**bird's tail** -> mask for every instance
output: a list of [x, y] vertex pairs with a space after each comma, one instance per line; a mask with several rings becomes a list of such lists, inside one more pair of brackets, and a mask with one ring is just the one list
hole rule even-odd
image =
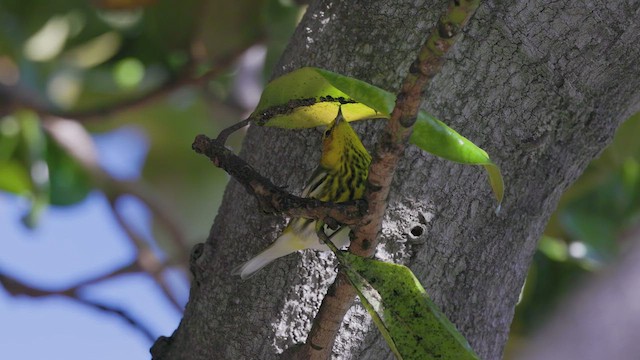
[[274, 260], [278, 258], [289, 254], [303, 248], [298, 245], [300, 241], [295, 233], [291, 232], [285, 232], [269, 247], [248, 261], [232, 270], [232, 275], [239, 275], [243, 279], [247, 279]]

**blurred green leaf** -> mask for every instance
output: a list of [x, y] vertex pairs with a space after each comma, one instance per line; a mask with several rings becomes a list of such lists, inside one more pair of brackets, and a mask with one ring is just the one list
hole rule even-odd
[[552, 237], [547, 236], [543, 236], [538, 245], [538, 249], [550, 259], [557, 261], [565, 261], [569, 258], [567, 244], [560, 240]]
[[603, 167], [612, 170], [616, 169], [623, 165], [629, 158], [640, 160], [640, 141], [638, 141], [638, 134], [640, 134], [640, 111], [622, 123], [616, 132], [614, 139], [598, 159], [593, 162], [592, 167]]
[[392, 350], [398, 359], [479, 359], [468, 343], [455, 327], [429, 298], [422, 286], [409, 269], [404, 266], [360, 257], [347, 252], [335, 251], [349, 279], [356, 289], [363, 304], [370, 314]]
[[[144, 62], [150, 62], [151, 58], [164, 61], [167, 54], [179, 49], [188, 49], [191, 45], [191, 41], [197, 30], [200, 20], [204, 22], [215, 21], [202, 16], [203, 0], [185, 0], [178, 3], [170, 0], [159, 0], [153, 4], [145, 8], [144, 15], [139, 28], [140, 34], [133, 39], [132, 43], [139, 47], [139, 53], [131, 56], [139, 58]], [[203, 3], [209, 3], [214, 2], [210, 0]]]
[[30, 188], [29, 197], [31, 201], [31, 208], [28, 214], [23, 217], [23, 223], [30, 228], [35, 227], [44, 209], [48, 206], [50, 197], [49, 174], [48, 167], [45, 159], [47, 142], [46, 138], [40, 124], [40, 120], [34, 112], [28, 111], [18, 111], [13, 115], [19, 125], [20, 131], [20, 142], [19, 149], [16, 155], [29, 176]]
[[[202, 41], [201, 46], [208, 59], [220, 59], [247, 47], [247, 45], [256, 43], [258, 39], [264, 38], [264, 23], [262, 15], [265, 9], [266, 0], [239, 0], [233, 1], [209, 0], [204, 3], [202, 8], [198, 9], [198, 16], [203, 19], [198, 29], [198, 36]], [[246, 24], [257, 24], [251, 27]]]
[[0, 190], [22, 195], [29, 195], [33, 189], [29, 173], [29, 169], [26, 156], [24, 156], [25, 148], [23, 141], [21, 122], [14, 116], [6, 116], [0, 120], [0, 175]]
[[54, 140], [50, 139], [47, 143], [47, 154], [46, 158], [49, 170], [50, 192], [50, 203], [53, 205], [68, 206], [79, 202], [85, 199], [93, 187], [92, 181], [90, 175], [78, 164], [76, 160], [70, 157]]
[[276, 66], [277, 62], [285, 49], [296, 27], [297, 23], [304, 12], [303, 8], [292, 1], [289, 2], [281, 0], [267, 0], [265, 8], [263, 12], [265, 30], [267, 35], [267, 52], [264, 66], [265, 78], [265, 83], [270, 77], [271, 72]]
[[27, 111], [19, 111], [13, 116], [4, 118], [0, 123], [0, 179], [0, 189], [20, 195], [28, 197], [32, 203], [31, 212], [22, 219], [28, 227], [35, 227], [39, 216], [49, 204], [58, 205], [70, 205], [83, 200], [92, 188], [91, 178], [82, 167], [51, 139], [45, 134], [35, 113]]
[[27, 170], [24, 165], [14, 160], [0, 162], [0, 185], [0, 190], [9, 192], [20, 195], [27, 195], [31, 190], [31, 186]]
[[512, 332], [514, 336], [531, 332], [539, 324], [544, 321], [545, 317], [563, 295], [570, 291], [585, 275], [616, 259], [627, 227], [635, 225], [640, 219], [640, 142], [636, 141], [640, 130], [640, 112], [631, 117], [620, 126], [612, 142], [598, 158], [593, 160], [577, 181], [563, 194], [557, 209], [552, 216], [538, 245], [538, 250], [526, 281], [522, 301], [516, 309]]
[[630, 157], [623, 161], [615, 172], [609, 173], [607, 181], [564, 204], [558, 212], [558, 217], [563, 229], [570, 238], [577, 241], [581, 241], [593, 248], [598, 257], [611, 258], [617, 253], [617, 239], [621, 231], [635, 221], [640, 213], [640, 167], [636, 159]]
[[512, 333], [515, 337], [517, 334], [526, 335], [533, 332], [544, 323], [550, 313], [556, 306], [566, 293], [572, 291], [591, 271], [583, 266], [578, 262], [569, 257], [564, 261], [547, 257], [546, 253], [538, 252], [534, 257], [533, 262], [530, 268], [522, 294], [522, 299], [516, 308], [516, 312], [511, 328]]
[[144, 76], [145, 70], [144, 65], [138, 60], [134, 58], [128, 58], [122, 60], [115, 66], [114, 73], [114, 77], [116, 82], [120, 87], [125, 88], [130, 88], [134, 87], [140, 83]]

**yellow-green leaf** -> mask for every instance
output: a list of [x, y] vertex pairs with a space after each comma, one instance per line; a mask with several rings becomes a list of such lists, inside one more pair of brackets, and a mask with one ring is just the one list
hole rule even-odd
[[404, 266], [361, 257], [345, 252], [335, 251], [348, 277], [355, 288], [363, 304], [370, 314], [392, 350], [398, 359], [479, 359], [466, 340], [455, 327], [429, 298], [422, 286], [409, 269]]
[[[334, 119], [340, 106], [346, 120], [353, 121], [376, 118], [389, 118], [395, 104], [395, 95], [365, 82], [318, 68], [304, 67], [277, 78], [266, 86], [259, 103], [251, 117], [256, 124], [260, 125], [293, 129], [314, 127], [328, 124]], [[449, 160], [465, 164], [484, 166], [489, 176], [490, 183], [498, 202], [498, 211], [503, 198], [504, 186], [500, 170], [490, 159], [487, 153], [446, 125], [424, 111], [420, 111], [410, 141], [425, 151]]]
[[480, 165], [484, 166], [488, 174], [491, 186], [498, 202], [498, 207], [495, 211], [499, 211], [504, 192], [504, 185], [502, 176], [499, 167], [493, 163], [486, 152], [439, 120], [422, 110], [418, 114], [410, 140], [411, 143], [430, 153], [448, 160], [464, 164], [476, 165]]
[[10, 161], [4, 162], [0, 162], [0, 180], [0, 190], [10, 192], [15, 194], [24, 195], [28, 194], [31, 190], [31, 185], [27, 169], [19, 162], [12, 159]]
[[338, 107], [342, 106], [342, 113], [346, 120], [351, 121], [374, 118], [388, 117], [388, 112], [385, 114], [372, 107], [385, 105], [388, 110], [389, 94], [392, 98], [391, 109], [394, 101], [393, 95], [364, 82], [327, 71], [315, 68], [305, 67], [279, 77], [268, 84], [263, 91], [260, 101], [254, 112], [251, 116], [257, 124], [274, 127], [291, 128], [309, 128], [328, 124], [334, 119], [338, 111]]

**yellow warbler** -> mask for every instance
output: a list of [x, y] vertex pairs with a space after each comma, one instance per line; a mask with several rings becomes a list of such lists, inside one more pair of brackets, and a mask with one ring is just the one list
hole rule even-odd
[[[355, 132], [344, 118], [339, 110], [337, 117], [328, 127], [323, 136], [322, 145], [322, 152], [320, 164], [309, 180], [301, 196], [315, 198], [323, 201], [340, 202], [358, 199], [363, 196], [371, 158]], [[316, 221], [311, 219], [293, 218], [273, 244], [249, 261], [234, 269], [233, 273], [246, 279], [275, 259], [303, 249], [329, 250], [327, 246], [318, 239], [316, 232]], [[339, 248], [348, 244], [349, 240], [349, 227], [343, 227], [332, 233], [328, 230], [332, 242]]]

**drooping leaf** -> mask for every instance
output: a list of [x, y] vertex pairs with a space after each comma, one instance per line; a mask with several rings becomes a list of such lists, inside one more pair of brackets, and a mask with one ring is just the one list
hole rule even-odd
[[455, 327], [429, 298], [422, 286], [409, 269], [404, 266], [361, 257], [345, 252], [335, 251], [348, 277], [355, 288], [363, 304], [370, 314], [392, 350], [398, 359], [479, 359], [466, 340]]
[[498, 202], [498, 207], [496, 211], [499, 211], [504, 192], [504, 185], [501, 173], [499, 167], [492, 162], [486, 152], [439, 120], [422, 110], [418, 114], [416, 123], [410, 139], [411, 143], [430, 153], [448, 160], [464, 164], [476, 165], [480, 165], [484, 166], [489, 176], [490, 183]]

